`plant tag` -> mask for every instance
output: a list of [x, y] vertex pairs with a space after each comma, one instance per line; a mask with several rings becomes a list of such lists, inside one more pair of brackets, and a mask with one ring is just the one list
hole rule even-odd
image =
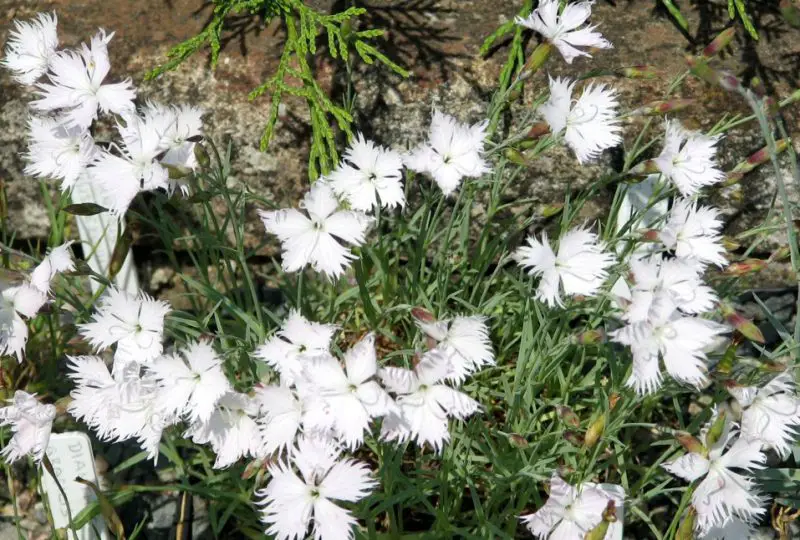
[[[117, 220], [105, 213], [89, 216], [75, 216], [76, 223], [88, 264], [98, 274], [107, 275], [119, 232], [119, 224]], [[120, 270], [115, 277], [114, 281], [118, 288], [134, 295], [138, 294], [139, 286], [132, 255], [129, 251]], [[92, 186], [87, 182], [78, 182], [73, 189], [71, 198], [73, 203], [98, 203], [98, 199], [95, 195]], [[90, 281], [93, 292], [97, 292], [101, 284], [93, 279]]]
[[[97, 499], [89, 486], [73, 481], [77, 477], [99, 484], [90, 440], [86, 434], [78, 432], [51, 434], [46, 452], [55, 473], [67, 497], [73, 518], [91, 502]], [[66, 503], [53, 477], [43, 467], [43, 488], [47, 497], [55, 528], [66, 528], [70, 521]], [[76, 532], [78, 540], [112, 540], [102, 517], [99, 515]], [[73, 540], [72, 532], [68, 532], [68, 539]]]

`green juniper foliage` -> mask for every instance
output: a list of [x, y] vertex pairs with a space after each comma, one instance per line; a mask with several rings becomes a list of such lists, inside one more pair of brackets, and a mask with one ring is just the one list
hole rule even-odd
[[250, 93], [250, 98], [254, 100], [266, 94], [270, 97], [270, 116], [261, 140], [261, 149], [265, 151], [273, 137], [280, 105], [287, 95], [302, 98], [307, 104], [312, 133], [309, 161], [309, 176], [312, 180], [329, 171], [338, 161], [335, 127], [351, 136], [352, 117], [348, 107], [334, 103], [320, 86], [315, 74], [314, 65], [320, 41], [327, 45], [326, 53], [350, 69], [354, 53], [367, 64], [379, 63], [405, 78], [409, 73], [381, 52], [373, 42], [384, 35], [383, 29], [358, 29], [358, 18], [366, 12], [366, 8], [350, 7], [338, 13], [328, 14], [310, 7], [302, 0], [214, 0], [212, 18], [201, 33], [172, 48], [168, 54], [169, 61], [149, 72], [148, 78], [154, 78], [167, 71], [178, 68], [182, 62], [198, 51], [209, 49], [212, 68], [216, 66], [221, 52], [227, 22], [235, 15], [249, 14], [267, 23], [279, 18], [286, 36], [279, 64], [274, 75]]

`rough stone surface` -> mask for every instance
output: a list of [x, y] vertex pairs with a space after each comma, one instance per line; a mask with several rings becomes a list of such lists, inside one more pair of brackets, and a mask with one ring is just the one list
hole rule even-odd
[[[278, 62], [282, 32], [274, 23], [266, 27], [254, 18], [241, 17], [237, 31], [229, 36], [216, 71], [209, 71], [205, 54], [197, 54], [177, 70], [150, 82], [142, 82], [145, 72], [162, 61], [168, 48], [198, 31], [210, 15], [210, 7], [199, 0], [104, 0], [36, 1], [0, 0], [0, 39], [4, 39], [13, 17], [26, 17], [45, 8], [59, 12], [62, 45], [73, 46], [86, 39], [100, 26], [117, 32], [111, 44], [113, 80], [130, 75], [139, 86], [141, 99], [196, 103], [207, 110], [207, 130], [216, 142], [232, 141], [234, 150], [232, 183], [244, 183], [260, 195], [279, 204], [294, 204], [308, 185], [307, 160], [309, 130], [304, 102], [290, 99], [282, 110], [275, 141], [266, 153], [258, 150], [258, 142], [268, 115], [269, 97], [248, 101], [247, 93], [271, 74]], [[501, 23], [513, 17], [521, 5], [520, 0], [497, 3], [480, 0], [425, 0], [402, 5], [390, 0], [374, 0], [364, 25], [388, 29], [385, 52], [414, 73], [406, 81], [381, 68], [357, 65], [354, 89], [357, 99], [356, 128], [379, 141], [403, 150], [423, 139], [433, 106], [469, 121], [478, 121], [483, 115], [506, 53], [501, 46], [486, 59], [477, 55], [482, 40]], [[528, 105], [546, 89], [546, 74], [577, 76], [591, 68], [606, 69], [649, 63], [662, 71], [658, 80], [603, 79], [617, 88], [626, 110], [663, 97], [671, 79], [685, 70], [684, 53], [697, 51], [725, 26], [727, 0], [712, 0], [683, 6], [690, 25], [690, 35], [682, 35], [655, 1], [597, 3], [593, 19], [614, 45], [613, 50], [597, 51], [593, 59], [577, 59], [571, 66], [554, 56], [546, 65], [547, 72], [532, 77], [522, 101]], [[0, 75], [0, 177], [8, 184], [11, 218], [19, 239], [47, 236], [47, 222], [38, 182], [22, 175], [26, 112], [25, 100], [30, 97], [4, 74]], [[800, 70], [800, 30], [789, 28], [773, 7], [752, 2], [752, 17], [763, 33], [758, 44], [746, 37], [741, 26], [731, 51], [719, 62], [745, 79], [759, 74], [772, 92], [784, 96], [799, 84]], [[518, 184], [519, 194], [546, 204], [562, 200], [566, 190], [585, 186], [609, 169], [610, 155], [594, 166], [582, 167], [562, 148], [553, 148], [535, 162]], [[724, 210], [732, 234], [761, 223], [775, 191], [775, 178], [766, 167], [745, 178], [740, 187], [723, 191], [715, 198]], [[696, 99], [698, 104], [678, 116], [690, 127], [708, 129], [724, 114], [747, 114], [743, 101], [690, 77], [677, 96]], [[727, 169], [762, 145], [753, 122], [734, 129], [721, 144], [720, 159]], [[342, 71], [335, 63], [324, 62], [316, 67], [320, 78], [336, 99], [342, 96]], [[646, 120], [635, 117], [627, 121], [625, 144], [629, 145]], [[797, 129], [800, 107], [796, 105], [783, 111], [787, 126]], [[264, 235], [255, 218], [249, 227], [248, 243], [257, 244]], [[780, 237], [773, 237], [765, 252], [780, 243]], [[316, 7], [329, 7], [333, 2], [315, 1]], [[654, 120], [654, 134], [660, 133], [660, 121]]]

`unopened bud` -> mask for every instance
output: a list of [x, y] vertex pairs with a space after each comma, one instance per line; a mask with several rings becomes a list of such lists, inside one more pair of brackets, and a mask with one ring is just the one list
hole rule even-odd
[[797, 89], [791, 94], [790, 95], [785, 102], [784, 105], [787, 105], [800, 101], [800, 89]]
[[735, 27], [729, 27], [716, 36], [712, 42], [703, 50], [702, 54], [706, 59], [715, 56], [730, 44], [735, 35]]
[[210, 163], [210, 157], [206, 148], [201, 144], [195, 144], [193, 151], [195, 158], [200, 166], [206, 168]]
[[638, 164], [627, 172], [629, 175], [640, 176], [645, 176], [658, 173], [660, 170], [658, 166], [654, 160], [648, 160]]
[[769, 258], [767, 262], [780, 262], [789, 259], [791, 255], [791, 251], [789, 246], [781, 246], [772, 253]]
[[247, 464], [241, 476], [241, 479], [248, 480], [257, 474], [257, 472], [265, 467], [265, 459], [254, 459]]
[[[749, 156], [747, 159], [737, 164], [728, 174], [729, 180], [725, 183], [729, 185], [736, 182], [732, 181], [735, 177], [737, 182], [747, 173], [751, 171], [760, 165], [769, 162], [770, 158], [770, 151], [769, 147], [763, 147]], [[789, 143], [788, 139], [780, 139], [775, 142], [775, 149], [776, 153], [780, 153], [784, 151], [788, 148]]]
[[650, 103], [631, 112], [631, 116], [659, 116], [668, 113], [673, 113], [684, 109], [694, 104], [696, 102], [691, 99], [674, 99], [670, 100], [663, 100]]
[[522, 436], [518, 434], [513, 433], [509, 435], [509, 442], [514, 446], [518, 448], [527, 448], [529, 445], [528, 441]]
[[706, 449], [702, 443], [697, 438], [686, 432], [680, 431], [675, 434], [675, 438], [687, 452], [699, 454], [705, 454]]
[[648, 65], [636, 65], [634, 66], [624, 67], [615, 71], [615, 74], [621, 77], [636, 79], [653, 79], [658, 77], [659, 73], [654, 66]]
[[580, 420], [579, 418], [570, 407], [563, 405], [556, 405], [556, 412], [563, 422], [568, 425], [576, 428], [580, 426]]
[[550, 133], [550, 126], [545, 122], [540, 122], [533, 125], [526, 135], [526, 139], [538, 139], [541, 137]]
[[174, 180], [178, 180], [184, 178], [190, 174], [193, 171], [189, 168], [181, 166], [166, 165], [162, 164], [163, 167], [167, 169], [169, 178]]
[[720, 306], [722, 314], [725, 319], [735, 330], [748, 339], [760, 343], [764, 343], [765, 341], [763, 334], [758, 327], [754, 324], [752, 320], [748, 319], [734, 310], [733, 307], [726, 303], [722, 303]]
[[534, 50], [522, 70], [520, 76], [520, 80], [525, 80], [534, 74], [544, 63], [549, 57], [553, 47], [552, 43], [546, 42], [541, 42]]
[[722, 436], [725, 430], [727, 422], [727, 414], [725, 410], [720, 410], [716, 418], [706, 434], [705, 441], [705, 447], [709, 449], [713, 448]]
[[660, 233], [658, 230], [652, 229], [648, 229], [641, 232], [641, 239], [646, 242], [656, 242], [661, 241], [659, 237]]
[[621, 396], [619, 393], [613, 392], [609, 397], [609, 410], [613, 410], [621, 400]]
[[718, 71], [718, 82], [720, 86], [724, 89], [728, 91], [737, 91], [741, 87], [741, 83], [737, 77], [730, 72], [722, 71]]
[[692, 74], [705, 81], [716, 86], [719, 82], [719, 77], [716, 71], [708, 65], [707, 59], [690, 55], [686, 55], [685, 58]]
[[729, 264], [724, 273], [731, 276], [742, 276], [759, 272], [763, 270], [768, 266], [768, 262], [766, 260], [750, 258], [743, 261], [734, 262]]
[[605, 342], [606, 337], [604, 331], [601, 329], [595, 329], [582, 332], [574, 337], [575, 343], [579, 345], [593, 345]]
[[[584, 538], [586, 540], [602, 540], [606, 537], [610, 524], [610, 522], [604, 519], [593, 529], [587, 533]], [[613, 500], [609, 502], [613, 504]]]
[[507, 148], [504, 153], [504, 156], [511, 162], [521, 166], [527, 166], [528, 162], [524, 156], [517, 150], [513, 148]]
[[675, 540], [693, 540], [695, 537], [694, 531], [696, 512], [693, 506], [690, 506], [686, 516], [681, 523], [676, 533]]
[[584, 447], [591, 448], [596, 445], [604, 433], [606, 425], [606, 419], [604, 414], [598, 417], [589, 427], [584, 438]]
[[756, 76], [751, 79], [750, 88], [757, 96], [762, 98], [766, 96], [767, 94], [766, 88], [762, 79]]
[[739, 342], [738, 340], [734, 340], [726, 349], [721, 359], [716, 367], [716, 372], [723, 374], [730, 374], [736, 362], [736, 352], [738, 348]]
[[566, 440], [575, 446], [579, 447], [584, 444], [584, 438], [579, 434], [573, 431], [565, 431], [563, 435], [564, 439]]
[[552, 217], [562, 212], [564, 207], [564, 203], [554, 203], [549, 205], [544, 206], [541, 211], [541, 215], [546, 218]]
[[429, 311], [422, 307], [415, 307], [410, 311], [413, 317], [421, 322], [426, 323], [433, 323], [438, 321]]
[[723, 236], [721, 240], [722, 246], [728, 251], [735, 251], [742, 245], [734, 239], [729, 236]]

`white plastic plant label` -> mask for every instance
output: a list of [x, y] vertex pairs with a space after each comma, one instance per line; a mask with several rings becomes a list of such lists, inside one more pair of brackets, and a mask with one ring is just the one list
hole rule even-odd
[[[119, 231], [119, 225], [116, 219], [104, 213], [91, 216], [76, 216], [77, 227], [82, 243], [87, 262], [92, 270], [102, 275], [107, 274], [116, 243]], [[118, 288], [132, 294], [138, 294], [139, 290], [138, 278], [134, 267], [132, 255], [129, 251], [122, 266], [115, 278], [115, 283]], [[98, 199], [94, 195], [92, 186], [87, 182], [78, 182], [74, 187], [72, 193], [72, 203], [97, 203]], [[96, 280], [91, 280], [92, 291], [96, 292], [100, 285]]]
[[[75, 481], [76, 476], [98, 484], [98, 479], [90, 439], [86, 434], [79, 432], [66, 432], [51, 435], [46, 452], [55, 473], [67, 497], [73, 518], [91, 502], [97, 499], [90, 487]], [[53, 477], [43, 467], [43, 488], [47, 498], [56, 528], [66, 528], [70, 521], [66, 503]], [[78, 540], [111, 540], [111, 537], [101, 516], [96, 516], [92, 522], [87, 524], [77, 531]], [[71, 531], [67, 538], [74, 540]]]

